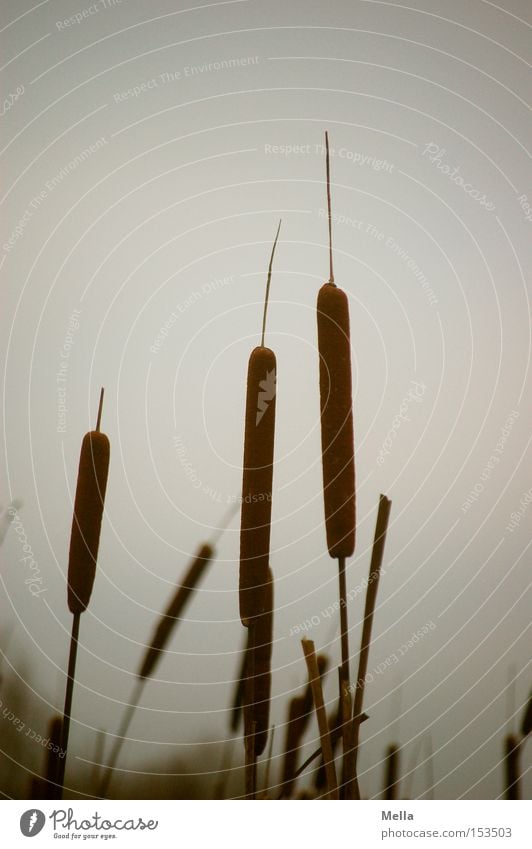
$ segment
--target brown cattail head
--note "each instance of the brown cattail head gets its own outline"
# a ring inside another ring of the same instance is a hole
[[[205,542],[199,549],[184,577],[182,582],[177,588],[165,611],[161,616],[153,635],[152,640],[146,652],[138,674],[139,679],[146,678],[151,675],[155,666],[166,646],[170,637],[172,630],[181,616],[188,600],[200,581],[209,562],[214,554],[213,548]]]
[[[348,302],[345,292],[328,282],[319,290],[317,306],[318,343],[319,355],[322,462],[326,532],[329,555],[334,558],[352,556],[355,544],[355,482],[350,335]]]
[[[246,670],[246,684],[244,700],[244,730],[246,738],[252,737],[254,757],[261,755],[265,748],[268,734],[271,693],[271,660],[273,640],[273,612],[274,608],[273,589],[273,574],[269,568],[263,591],[263,612],[251,620],[249,626],[249,646]]]
[[[398,797],[399,783],[398,785],[399,762],[399,746],[392,744],[387,747],[385,762],[385,777],[383,798],[386,800],[396,800]]]
[[[519,785],[520,779],[519,759],[520,745],[519,738],[515,735],[511,734],[506,736],[505,741],[505,798],[508,800],[520,800],[520,789]]]
[[[258,616],[265,610],[264,599],[264,588],[268,578],[271,519],[275,422],[276,366],[275,354],[268,348],[260,346],[254,349],[249,357],[245,421],[244,459],[242,495],[240,550],[239,599],[241,620],[246,627],[252,618]]]
[[[81,448],[70,544],[68,572],[68,607],[73,614],[81,614],[88,606],[94,583],[108,473],[110,450],[109,440],[106,435],[97,430],[85,434]]]

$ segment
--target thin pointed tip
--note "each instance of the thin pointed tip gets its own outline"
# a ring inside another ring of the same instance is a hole
[[[269,296],[272,271],[274,257],[277,244],[282,221],[280,218],[275,238],[273,244],[268,268],[266,289],[264,305],[263,319],[261,339],[261,347],[264,347],[266,323],[266,319]]]
[[[102,387],[100,394],[99,405],[97,417],[96,430],[98,433],[100,430],[101,420],[103,408],[104,392],[104,387]]]

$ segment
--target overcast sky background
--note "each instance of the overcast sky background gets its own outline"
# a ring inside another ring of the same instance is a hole
[[[81,787],[93,758],[97,729],[116,730],[142,650],[158,614],[197,546],[217,529],[240,488],[247,357],[259,340],[266,269],[278,219],[283,220],[272,282],[266,342],[278,355],[278,380],[271,564],[275,578],[276,609],[272,720],[277,727],[273,753],[281,754],[288,697],[300,689],[306,674],[296,625],[318,617],[309,635],[339,663],[336,619],[321,614],[337,597],[337,570],[326,552],[322,505],[315,305],[318,288],[328,277],[323,132],[331,137],[336,282],[348,292],[351,313],[358,522],[357,548],[348,570],[348,588],[356,588],[367,573],[379,492],[393,500],[371,655],[361,762],[364,794],[380,793],[384,747],[394,739],[405,745],[405,769],[419,741],[432,739],[436,798],[494,798],[502,794],[502,736],[516,724],[530,687],[530,382],[530,313],[526,277],[530,262],[530,4],[524,0],[458,2],[357,0],[184,3],[20,2],[5,0],[1,12],[3,71],[1,240],[4,433],[0,502],[22,499],[20,517],[40,571],[42,594],[32,597],[20,543],[11,528],[1,550],[0,623],[4,674],[23,683],[22,721],[43,733],[50,713],[62,709],[70,625],[65,577],[79,449],[84,432],[94,427],[100,386],[106,389],[102,427],[111,440],[111,463],[97,577],[90,607],[83,617],[71,739],[70,786]],[[217,770],[244,630],[238,616],[238,517],[218,544],[215,560],[144,696],[121,765],[132,770],[177,771],[174,761],[194,763],[201,741],[203,770]],[[43,750],[28,742],[19,772],[12,772],[14,795],[24,795],[28,775],[42,768]],[[363,593],[349,604],[353,656],[359,641]],[[388,661],[418,629],[432,628],[395,663]],[[428,789],[422,767],[409,792],[419,796]],[[59,421],[59,387],[66,387],[66,417]],[[64,20],[91,7],[94,13],[66,27]],[[327,682],[327,699],[335,703],[336,673]]]

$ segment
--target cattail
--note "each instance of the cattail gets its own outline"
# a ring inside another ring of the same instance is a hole
[[[144,657],[138,673],[138,678],[145,679],[151,675],[156,664],[165,649],[175,624],[182,616],[185,607],[191,595],[197,587],[208,565],[214,554],[213,548],[206,543],[200,547],[196,556],[192,562],[182,582],[177,588],[175,593],[161,617]]]
[[[508,800],[520,800],[520,789],[519,785],[520,779],[519,761],[520,745],[519,738],[515,735],[511,734],[506,736],[505,741],[505,798]]]
[[[252,618],[264,611],[264,598],[263,587],[267,581],[269,565],[275,421],[276,359],[273,351],[264,346],[265,326],[273,260],[281,223],[279,222],[269,264],[263,318],[261,345],[252,350],[248,364],[245,423],[240,547],[239,599],[241,621],[247,627]]]
[[[264,588],[264,612],[251,621],[249,630],[250,644],[245,678],[246,684],[244,699],[244,722],[246,739],[251,739],[253,747],[253,757],[256,758],[262,754],[265,748],[268,736],[271,689],[271,659],[273,640],[273,575],[270,568]]]
[[[399,774],[399,747],[391,743],[387,749],[385,760],[385,775],[383,799],[388,800],[397,800],[399,789],[398,772]]]
[[[75,614],[82,613],[88,606],[94,583],[108,473],[110,450],[108,437],[99,431],[100,425],[103,396],[102,388],[96,430],[88,432],[83,439],[80,455],[79,466],[70,544],[68,575],[68,605],[71,612]]]
[[[348,625],[346,575],[346,559],[352,555],[355,547],[355,480],[350,331],[348,296],[334,283],[332,237],[329,141],[326,132],[326,173],[329,239],[329,281],[322,286],[318,294],[317,307],[322,465],[325,521],[327,545],[330,556],[338,559],[341,651],[342,660],[339,691],[344,717],[342,728],[344,759],[341,793],[343,798],[349,767],[347,756],[350,745],[350,729],[348,721],[351,712]]]
[[[94,582],[109,463],[110,448],[107,436],[100,431],[104,392],[102,387],[100,395],[96,429],[86,434],[83,440],[80,457],[69,553],[67,601],[73,618],[68,665],[64,712],[61,728],[61,748],[64,754],[58,765],[57,784],[58,799],[62,797],[66,764],[80,622],[80,616],[88,606]]]
[[[348,557],[353,554],[355,543],[355,495],[354,440],[352,404],[349,316],[348,300],[345,292],[331,283],[326,283],[319,290],[317,306],[318,342],[320,361],[320,394],[322,462],[326,533],[329,555],[334,558]]]
[[[330,556],[334,558],[345,558],[352,555],[355,547],[355,489],[354,444],[349,310],[347,296],[334,282],[332,250],[330,176],[328,134],[326,132],[326,151],[330,273],[329,281],[320,288],[317,301],[318,346],[320,361],[320,401],[323,485],[327,544]]]

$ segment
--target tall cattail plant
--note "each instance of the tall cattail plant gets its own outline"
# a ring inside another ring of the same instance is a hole
[[[350,687],[349,648],[346,579],[346,559],[353,554],[355,546],[355,475],[349,306],[346,293],[335,284],[333,264],[329,140],[326,132],[326,171],[329,247],[329,280],[319,290],[317,301],[317,314],[323,487],[326,535],[329,555],[338,561],[341,645],[341,662],[340,699],[343,706],[343,726],[344,758],[349,750]]]
[[[261,344],[252,351],[248,363],[243,464],[239,583],[239,605],[242,624],[250,630],[249,645],[256,646],[262,616],[269,610],[271,575],[269,569],[275,423],[276,359],[274,352],[265,345],[266,321],[273,262],[281,224],[279,222],[269,262],[262,325]],[[256,762],[260,746],[253,738],[259,730],[252,721],[245,726],[246,790],[248,797],[256,798]],[[254,688],[259,686],[252,663],[246,669],[247,690],[246,699],[247,704],[256,704]],[[257,656],[253,651],[249,657]]]
[[[109,466],[110,446],[108,437],[100,430],[104,393],[101,389],[96,429],[85,434],[81,448],[70,543],[68,571],[68,607],[73,616],[64,711],[61,732],[61,749],[64,754],[58,765],[57,784],[57,797],[62,798],[67,756],[80,622],[81,614],[85,611],[90,601],[95,578],[98,552]]]

